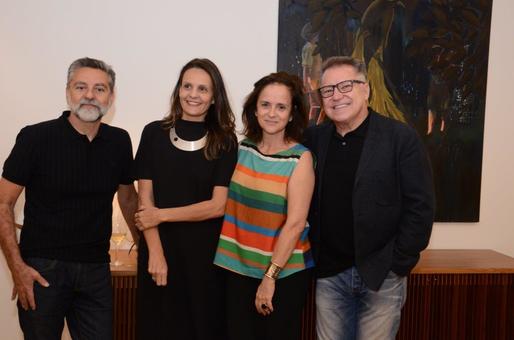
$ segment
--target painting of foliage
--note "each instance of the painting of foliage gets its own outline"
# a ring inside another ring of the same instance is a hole
[[[436,194],[436,222],[478,222],[479,215],[484,121],[492,0],[307,0],[301,1],[281,0],[279,7],[278,70],[294,73],[303,78],[306,95],[309,101],[311,122],[318,125],[325,119],[316,90],[319,86],[321,65],[329,56],[350,55],[366,62],[369,83],[372,90],[369,105],[380,114],[399,120],[414,127],[423,139],[432,164]]]

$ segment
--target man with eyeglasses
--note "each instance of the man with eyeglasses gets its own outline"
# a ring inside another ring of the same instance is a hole
[[[395,339],[399,326],[401,310],[406,298],[406,277],[418,261],[420,252],[427,246],[431,233],[434,211],[434,197],[431,171],[423,144],[415,131],[405,124],[379,115],[368,106],[370,91],[364,63],[353,58],[340,56],[327,59],[322,68],[321,86],[318,91],[322,99],[322,108],[330,121],[309,129],[306,134],[306,144],[317,158],[316,183],[309,219],[312,228],[310,236],[316,262],[316,281],[317,331],[318,340],[375,339]]]
[[[82,58],[73,62],[68,69],[66,96],[70,110],[64,112],[59,118],[25,127],[18,134],[15,145],[5,163],[0,181],[0,243],[12,276],[14,285],[12,298],[17,297],[19,322],[26,340],[45,339],[61,339],[65,318],[73,339],[87,339],[112,340],[112,291],[108,249],[111,231],[113,195],[117,192],[121,209],[133,234],[137,238],[133,218],[138,203],[131,174],[132,148],[127,131],[101,123],[102,116],[107,113],[114,99],[115,74],[111,67],[102,61],[90,58]],[[25,192],[24,223],[19,247],[16,239],[13,221],[13,207],[23,189]]]

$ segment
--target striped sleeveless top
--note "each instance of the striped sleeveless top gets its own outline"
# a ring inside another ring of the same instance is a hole
[[[229,191],[223,225],[214,262],[217,265],[243,275],[256,278],[262,278],[265,270],[270,263],[274,247],[287,216],[287,187],[289,179],[295,168],[302,154],[309,149],[299,144],[273,155],[263,155],[257,148],[256,144],[246,138],[240,144],[238,154],[238,161],[229,186]],[[294,273],[314,266],[308,236],[309,227],[307,224],[287,263],[281,272],[279,278],[288,276]]]

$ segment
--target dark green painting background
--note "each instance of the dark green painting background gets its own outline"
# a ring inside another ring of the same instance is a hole
[[[483,138],[490,25],[492,1],[469,0],[465,1],[436,0],[398,1],[380,0],[354,1],[332,0],[302,1],[281,0],[279,10],[278,69],[303,76],[302,61],[302,50],[310,37],[315,36],[317,46],[314,52],[323,60],[333,55],[352,55],[362,57],[376,81],[369,81],[377,100],[371,104],[379,107],[382,102],[397,109],[403,119],[417,130],[424,142],[432,163],[437,202],[436,221],[445,222],[478,222],[479,218]]]

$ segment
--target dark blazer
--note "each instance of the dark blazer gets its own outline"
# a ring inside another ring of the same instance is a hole
[[[425,148],[415,130],[403,123],[382,116],[370,110],[370,118],[367,133],[355,178],[352,201],[353,205],[355,258],[355,266],[367,286],[374,290],[378,290],[390,269],[401,276],[407,275],[417,263],[420,253],[428,244],[432,228],[434,212],[434,196],[432,175]],[[305,145],[311,149],[316,159],[316,184],[309,214],[309,222],[311,226],[310,238],[313,249],[314,258],[317,259],[320,237],[323,232],[320,223],[321,194],[326,156],[330,140],[335,128],[331,121],[318,126],[309,128],[306,132]]]

